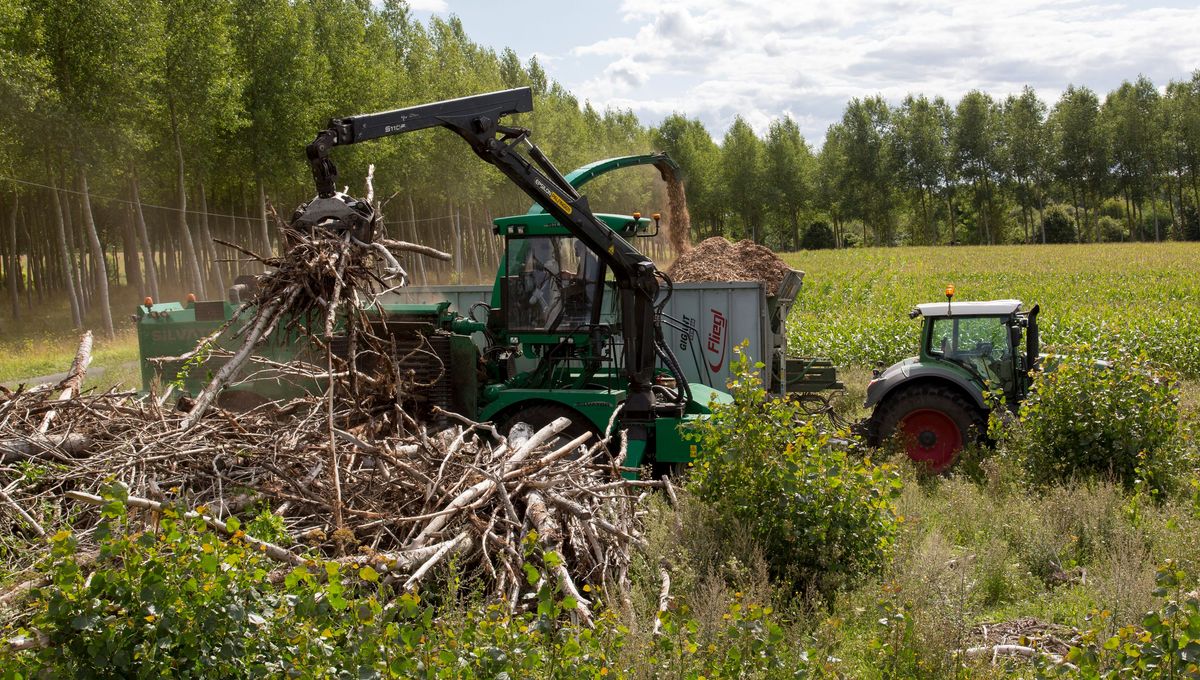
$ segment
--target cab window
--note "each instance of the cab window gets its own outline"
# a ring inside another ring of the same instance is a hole
[[[503,288],[504,302],[509,328],[518,331],[558,331],[569,332],[592,323],[602,296],[605,267],[577,238],[563,236],[536,236],[523,238],[508,238],[506,246],[506,280]]]

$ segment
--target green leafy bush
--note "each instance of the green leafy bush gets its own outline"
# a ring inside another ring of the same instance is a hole
[[[1181,219],[1182,223],[1180,232],[1181,240],[1192,241],[1200,241],[1200,212],[1193,206],[1185,206],[1182,211]]]
[[[834,233],[827,223],[819,221],[813,223],[805,229],[801,239],[800,247],[805,250],[809,250],[830,249],[835,247],[836,243]]]
[[[1073,243],[1077,241],[1076,225],[1065,207],[1060,205],[1055,205],[1046,209],[1043,216],[1043,227],[1046,243]]]
[[[1123,223],[1115,218],[1107,216],[1101,216],[1098,221],[1099,240],[1105,242],[1121,242],[1127,240],[1127,235],[1125,227]]]
[[[1171,483],[1178,464],[1179,393],[1172,378],[1158,374],[1146,359],[1124,354],[1102,364],[1077,357],[1056,359],[1046,370],[1035,375],[1032,392],[1014,422],[995,421],[994,433],[1007,451],[1017,457],[1030,480],[1038,484],[1061,482],[1076,478],[1110,478],[1132,489],[1140,481],[1159,491]]]
[[[1043,672],[1043,676],[1095,678],[1200,678],[1200,599],[1195,591],[1185,592],[1186,574],[1175,562],[1168,561],[1157,571],[1155,596],[1162,599],[1162,607],[1146,613],[1139,626],[1130,625],[1120,628],[1115,635],[1105,638],[1095,630],[1086,632],[1080,645],[1072,648],[1066,656],[1067,661],[1077,665],[1077,670],[1061,665],[1051,669],[1054,673]],[[1100,612],[1098,618],[1102,624],[1108,612]]]
[[[689,434],[700,442],[703,453],[694,463],[689,484],[697,497],[717,508],[719,513],[749,527],[763,548],[775,576],[788,579],[799,589],[811,585],[827,596],[856,577],[875,571],[884,564],[899,528],[894,503],[902,486],[897,472],[889,465],[875,465],[831,444],[829,437],[816,431],[796,401],[769,397],[764,391],[757,371],[752,371],[746,357],[739,351],[729,387],[735,401],[717,406],[711,417],[699,422]]]

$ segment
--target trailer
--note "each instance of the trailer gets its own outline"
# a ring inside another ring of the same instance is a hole
[[[827,404],[829,392],[845,389],[829,359],[788,355],[786,320],[802,288],[804,273],[793,269],[784,279],[775,295],[769,295],[761,282],[709,282],[677,283],[662,312],[664,336],[675,352],[687,380],[723,391],[731,377],[735,348],[740,347],[753,364],[763,363],[759,375],[767,391],[779,396],[790,394],[819,399]],[[477,305],[490,305],[495,293],[493,285],[414,286],[403,288],[384,296],[382,301],[388,304],[426,304],[449,301],[449,310],[468,318]],[[519,359],[518,369],[528,370],[534,359]],[[472,337],[482,349],[485,341],[482,332]]]

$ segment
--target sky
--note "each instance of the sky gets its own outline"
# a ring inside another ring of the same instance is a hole
[[[673,112],[700,119],[718,140],[738,114],[762,134],[773,119],[791,115],[808,140],[820,144],[829,125],[837,121],[849,99],[880,94],[895,106],[909,93],[943,97],[952,103],[974,88],[1002,98],[1030,84],[1050,107],[1069,84],[1088,86],[1102,97],[1125,81],[1145,74],[1161,89],[1171,80],[1187,80],[1200,64],[1200,1],[1147,3],[1100,0],[888,0],[872,2],[865,0],[603,0],[490,2],[483,0],[409,0],[417,18],[458,15],[472,40],[496,48],[511,47],[525,60],[536,55],[551,77],[598,108],[632,109],[645,124],[654,125]]]

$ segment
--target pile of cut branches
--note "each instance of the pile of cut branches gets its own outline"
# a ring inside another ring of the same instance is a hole
[[[245,375],[243,370],[255,360],[254,351],[272,336],[285,335],[289,341],[309,345],[324,359],[322,367],[297,361],[281,370],[308,379],[350,378],[344,382],[351,398],[381,397],[394,400],[404,388],[400,372],[375,371],[375,376],[364,376],[355,369],[365,361],[375,367],[392,346],[389,339],[373,332],[366,311],[376,307],[380,296],[405,284],[407,275],[390,250],[404,251],[447,260],[451,255],[428,247],[386,239],[366,243],[355,238],[351,229],[338,228],[337,224],[304,226],[296,216],[289,226],[276,219],[287,247],[281,256],[265,258],[234,244],[218,241],[265,265],[269,271],[258,278],[252,296],[236,310],[228,322],[198,343],[193,351],[179,357],[161,359],[176,364],[223,354],[227,360],[189,406],[190,416],[181,423],[186,430],[202,417],[222,389]],[[348,356],[336,356],[330,345],[336,331],[347,340]],[[361,219],[373,225],[377,218],[369,203],[349,201],[365,213]],[[217,341],[224,338],[224,344],[236,343],[233,351],[218,350]],[[367,382],[365,393],[359,394],[363,381]]]
[[[164,505],[193,509],[220,532],[231,515],[246,521],[266,511],[280,517],[288,538],[261,545],[267,554],[288,568],[310,564],[316,559],[335,559],[372,566],[400,589],[417,588],[450,556],[489,592],[516,607],[530,586],[522,569],[529,540],[562,558],[545,570],[577,603],[580,620],[591,620],[590,602],[580,591],[585,582],[615,603],[627,599],[630,552],[642,544],[635,509],[639,496],[660,482],[623,480],[619,476],[622,454],[609,457],[605,443],[561,435],[571,422],[561,418],[535,432],[519,425],[507,439],[488,426],[465,421],[435,433],[418,424],[406,434],[378,435],[368,422],[359,422],[359,406],[342,400],[333,405],[321,396],[296,399],[277,410],[261,409],[240,415],[214,407],[185,431],[180,425],[191,416],[164,404],[162,399],[121,392],[77,394],[75,385],[0,392],[0,517],[11,528],[0,535],[0,547],[13,573],[33,569],[49,548],[43,537],[63,529],[74,532],[86,550],[99,517],[100,490],[115,481],[127,486],[130,506],[141,509],[148,528]]]
[[[593,606],[584,592],[600,593],[609,603],[628,604],[630,553],[643,544],[635,509],[640,498],[662,482],[623,480],[624,435],[567,437],[570,421],[561,418],[537,430],[519,424],[505,437],[491,427],[439,409],[442,426],[432,427],[404,409],[403,391],[411,388],[385,338],[363,317],[373,295],[388,284],[370,258],[389,263],[379,248],[334,232],[288,230],[289,251],[266,261],[275,269],[260,279],[257,295],[238,311],[249,319],[219,331],[240,335],[227,363],[194,401],[171,405],[169,397],[128,392],[79,393],[90,355],[91,335],[85,337],[70,378],[61,385],[0,392],[0,519],[12,528],[0,534],[0,551],[11,571],[33,577],[35,564],[47,556],[46,534],[69,529],[88,551],[98,521],[101,489],[116,482],[127,487],[128,501],[151,530],[165,505],[195,513],[217,531],[253,542],[281,565],[279,573],[331,559],[372,566],[396,592],[422,587],[449,558],[487,593],[515,609],[541,583],[529,584],[522,564],[552,551],[540,571],[574,601],[578,620],[590,624]],[[303,332],[326,349],[326,366],[296,365],[276,367],[325,381],[326,391],[241,412],[225,411],[213,399],[272,333]],[[239,525],[265,512],[277,517],[286,537],[269,540],[228,530],[227,518],[240,517]],[[28,578],[0,595],[0,614],[37,582]],[[339,359],[329,348],[333,336],[349,337],[350,355]],[[182,360],[212,351],[215,333]],[[370,372],[358,368],[363,354],[374,356]]]

